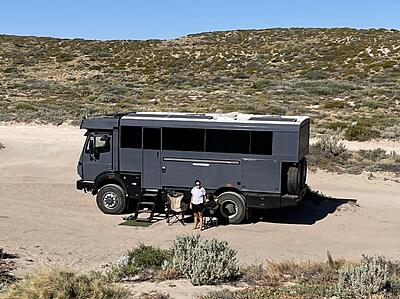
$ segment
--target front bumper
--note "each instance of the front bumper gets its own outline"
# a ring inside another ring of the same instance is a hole
[[[76,181],[76,188],[79,190],[89,191],[94,189],[93,188],[94,183],[89,181],[85,181],[81,179]]]

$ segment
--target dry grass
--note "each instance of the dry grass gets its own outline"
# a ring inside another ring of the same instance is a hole
[[[28,275],[18,282],[8,287],[0,296],[1,299],[16,299],[37,298],[78,299],[97,299],[101,298],[108,299],[118,299],[127,298],[127,292],[121,287],[114,284],[105,277],[99,273],[79,274],[71,271],[56,269],[50,269]]]

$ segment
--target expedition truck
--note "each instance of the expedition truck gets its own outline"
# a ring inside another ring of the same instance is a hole
[[[86,130],[86,139],[78,163],[77,170],[81,179],[76,182],[79,190],[90,191],[96,196],[97,204],[101,211],[107,214],[124,214],[130,206],[136,206],[136,218],[140,207],[148,205],[153,214],[156,202],[165,200],[170,192],[183,192],[188,198],[195,179],[199,179],[207,191],[218,203],[220,214],[232,223],[239,223],[245,219],[251,209],[269,209],[294,206],[302,199],[306,190],[307,163],[305,158],[309,150],[310,118],[305,116],[280,116],[231,113],[227,114],[205,114],[154,112],[132,112],[90,117],[82,120],[80,128]]]

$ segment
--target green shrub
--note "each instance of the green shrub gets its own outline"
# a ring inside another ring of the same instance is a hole
[[[380,148],[376,148],[378,149],[368,150],[359,150],[358,152],[361,157],[361,158],[369,160],[374,161],[382,160],[388,158],[389,156],[386,152],[386,151]]]
[[[77,299],[92,299],[107,298],[111,299],[128,298],[127,292],[121,287],[115,285],[106,277],[97,272],[93,272],[88,274],[78,274],[70,271],[54,269],[51,269],[28,275],[23,279],[7,288],[1,296],[2,299],[15,299],[38,298]]]
[[[347,129],[347,124],[343,122],[332,122],[327,124],[326,123],[325,127],[332,130],[337,131],[341,131],[345,129],[346,127]]]
[[[315,144],[311,144],[308,159],[311,165],[317,166],[323,169],[327,169],[331,168],[333,164],[340,165],[345,164],[350,156],[350,154],[343,143],[339,142],[339,140],[335,138],[324,136],[318,140]]]
[[[373,138],[377,138],[381,135],[380,134],[379,132],[373,129],[368,125],[364,123],[358,123],[349,127],[348,127],[345,133],[345,139],[352,141],[367,141]]]
[[[30,103],[26,102],[18,102],[15,104],[15,108],[18,110],[32,111],[36,111],[38,109],[35,106]]]
[[[171,253],[167,250],[162,249],[152,246],[141,244],[136,248],[127,252],[127,254],[120,257],[117,263],[117,266],[114,270],[115,274],[120,277],[128,277],[136,275],[140,270],[144,275],[147,269],[149,276],[153,276],[152,275],[151,271],[161,269],[162,265],[166,262],[171,261]]]
[[[383,294],[389,292],[391,288],[391,280],[389,268],[389,263],[385,258],[363,257],[357,266],[350,268],[345,268],[339,272],[339,280],[337,286],[337,293],[340,298],[366,298],[375,294]]]
[[[329,101],[325,101],[323,106],[326,108],[332,108],[341,109],[346,107],[346,102],[337,100],[327,100]]]
[[[173,253],[172,266],[180,270],[184,276],[190,279],[193,285],[214,284],[229,281],[238,277],[239,273],[239,269],[236,257],[236,251],[229,247],[228,243],[224,241],[219,241],[215,239],[207,240],[201,239],[199,235],[194,236],[190,235],[185,235],[183,236],[178,236],[174,242],[172,248]]]

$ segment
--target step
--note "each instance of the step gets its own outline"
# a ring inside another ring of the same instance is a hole
[[[153,205],[154,203],[155,202],[147,201],[142,201],[138,204],[143,205]]]
[[[153,211],[150,209],[140,209],[142,210],[138,210],[137,213],[137,214],[142,213],[150,213]]]
[[[157,197],[158,195],[158,193],[145,193],[141,196],[146,197]]]

